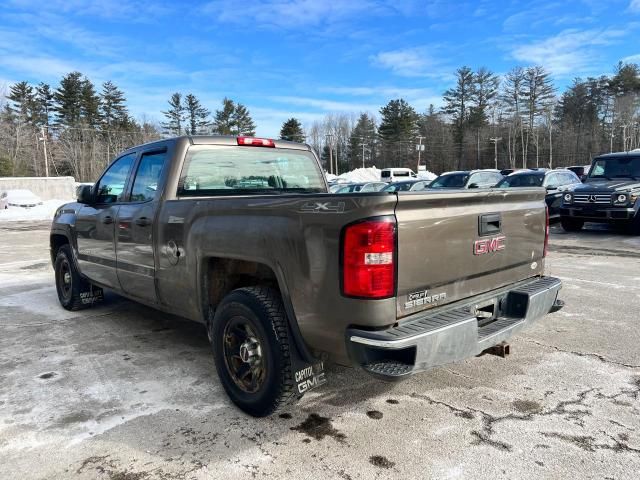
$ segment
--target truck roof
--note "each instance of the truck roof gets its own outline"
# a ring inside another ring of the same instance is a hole
[[[598,155],[593,158],[605,158],[624,157],[631,156],[636,157],[640,157],[640,149],[634,149],[634,150],[622,152],[617,152],[599,155]]]
[[[141,146],[148,146],[169,141],[178,141],[185,139],[192,145],[230,145],[238,146],[238,136],[232,135],[184,135],[182,136],[178,136],[166,138],[143,144],[131,148],[137,148]],[[299,150],[310,151],[311,147],[307,144],[278,139],[272,139],[276,148],[283,148]],[[263,137],[255,137],[259,139]]]

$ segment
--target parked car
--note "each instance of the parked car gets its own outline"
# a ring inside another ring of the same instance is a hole
[[[585,165],[587,166],[572,166],[566,167],[566,169],[572,171],[583,181],[588,177],[589,171],[591,167],[590,165]]]
[[[568,170],[522,170],[509,175],[496,185],[496,188],[542,187],[547,188],[546,201],[548,208],[550,219],[558,219],[560,215],[560,210],[563,194],[569,191],[574,187],[582,183],[576,174]]]
[[[407,181],[403,181],[391,183],[386,185],[382,190],[388,192],[411,191],[418,191],[425,190],[432,181],[426,180],[409,180]]]
[[[504,178],[502,174],[497,170],[473,170],[469,171],[456,171],[443,173],[437,178],[431,182],[428,188],[447,189],[464,189],[491,188]]]
[[[583,184],[579,185],[571,192],[564,195],[561,210],[561,222],[564,229],[571,232],[581,230],[585,222],[607,223],[626,227],[631,233],[640,234],[640,200],[640,150],[602,155],[594,159],[589,172]]]
[[[6,193],[6,197],[8,205],[9,206],[21,207],[28,208],[34,207],[38,205],[42,205],[42,201],[39,197],[29,190],[23,189],[16,189],[14,190],[8,190]]]
[[[337,193],[341,194],[348,193],[360,192],[364,193],[369,192],[376,192],[381,190],[389,184],[382,182],[369,182],[367,183],[358,183],[350,184],[343,186],[334,192],[331,193]]]
[[[347,202],[342,195],[329,194],[319,159],[308,145],[287,141],[227,136],[198,136],[167,139],[134,147],[118,155],[93,186],[83,186],[76,201],[59,207],[52,221],[50,249],[58,300],[63,308],[76,311],[102,299],[102,287],[149,306],[202,323],[212,351],[221,385],[236,405],[253,416],[268,416],[326,381],[323,359],[361,368],[375,377],[394,381],[429,368],[474,357],[563,306],[558,299],[561,280],[543,275],[548,233],[543,192],[511,190],[505,193],[450,191],[445,202],[434,193],[353,195]],[[265,180],[258,189],[249,181]]]
[[[393,182],[401,180],[405,180],[416,177],[416,175],[411,169],[407,168],[386,168],[381,170],[381,176],[380,180],[384,182]]]
[[[0,209],[7,209],[8,207],[8,200],[7,196],[8,196],[6,191],[2,191],[1,193],[0,191]]]

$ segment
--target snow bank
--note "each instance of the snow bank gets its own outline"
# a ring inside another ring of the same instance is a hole
[[[381,170],[375,167],[362,168],[358,168],[342,174],[338,176],[328,173],[326,175],[328,181],[332,181],[339,179],[351,183],[360,183],[376,181],[381,181]],[[428,170],[422,170],[418,172],[418,179],[433,180],[438,176]]]
[[[9,206],[8,209],[0,209],[0,222],[19,221],[51,220],[57,208],[63,204],[74,201],[75,200],[62,200],[54,199],[52,200],[45,200],[42,205],[35,206],[30,208],[16,207]]]
[[[417,177],[417,178],[427,180],[432,180],[436,179],[438,175],[437,175],[430,171],[426,170],[422,170],[418,172]]]
[[[380,181],[380,169],[375,167],[362,168],[358,168],[346,173],[339,175],[339,178],[346,180],[352,183],[359,183],[376,181]]]

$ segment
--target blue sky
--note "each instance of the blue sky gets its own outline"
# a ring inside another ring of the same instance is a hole
[[[0,88],[18,80],[43,81],[56,85],[63,74],[78,69],[97,84],[110,79],[124,90],[133,116],[159,121],[172,91],[193,92],[213,111],[225,95],[247,105],[258,126],[258,135],[276,136],[283,120],[294,115],[307,124],[331,112],[377,112],[389,99],[404,97],[419,111],[425,111],[430,103],[440,104],[442,92],[451,85],[453,72],[460,66],[485,67],[502,74],[514,66],[540,64],[550,71],[558,87],[566,86],[575,77],[610,73],[618,60],[640,61],[640,0],[518,1],[392,0],[299,0],[179,2],[124,0],[39,0],[4,0],[0,13]]]

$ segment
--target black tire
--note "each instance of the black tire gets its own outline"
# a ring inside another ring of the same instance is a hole
[[[217,373],[224,388],[231,400],[243,411],[255,417],[262,417],[270,415],[283,406],[299,398],[295,393],[291,363],[287,321],[285,310],[279,292],[267,287],[245,287],[233,291],[226,296],[217,308],[212,321],[210,336],[212,343]]]
[[[640,216],[638,216],[630,221],[626,224],[624,230],[627,234],[636,236],[640,234]]]
[[[563,228],[566,232],[577,232],[583,229],[584,224],[584,220],[572,218],[562,217],[560,221]]]
[[[83,303],[81,296],[81,292],[88,290],[89,286],[87,281],[81,277],[73,261],[71,249],[69,245],[63,245],[58,249],[54,266],[56,288],[59,301],[63,308],[72,311],[83,309],[91,305]]]

